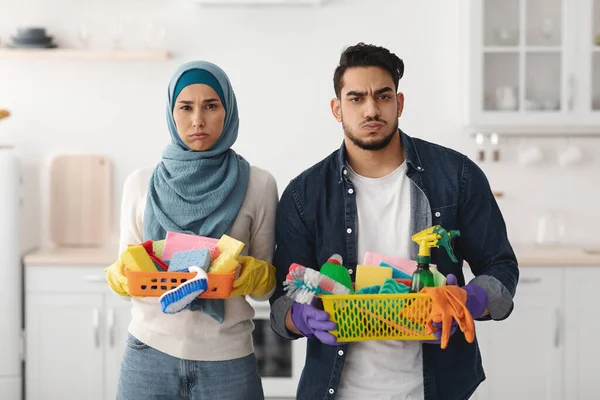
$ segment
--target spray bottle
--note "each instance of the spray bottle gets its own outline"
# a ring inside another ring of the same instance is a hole
[[[451,239],[460,235],[458,230],[447,231],[438,225],[426,229],[412,236],[412,240],[419,245],[419,251],[417,257],[417,269],[412,276],[412,281],[411,292],[416,293],[420,292],[425,287],[434,287],[434,278],[432,273],[429,268],[430,258],[430,247],[441,247],[445,248],[449,256],[453,262],[457,262],[450,243]]]

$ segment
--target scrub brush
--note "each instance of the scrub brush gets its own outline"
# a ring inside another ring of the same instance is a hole
[[[190,272],[196,272],[196,275],[192,278],[181,284],[176,288],[166,292],[160,296],[160,302],[163,313],[170,314],[176,313],[182,310],[190,304],[195,299],[207,290],[208,285],[206,272],[198,266],[192,266],[188,268]]]
[[[350,289],[335,280],[328,277],[313,269],[295,263],[290,266],[289,272],[283,284],[288,297],[299,303],[310,304],[316,296],[323,294],[350,294]]]

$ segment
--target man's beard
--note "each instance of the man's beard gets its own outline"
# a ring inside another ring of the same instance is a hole
[[[354,144],[361,149],[371,151],[376,151],[381,150],[387,147],[392,140],[394,135],[398,134],[398,120],[396,119],[393,127],[387,135],[380,139],[376,140],[362,139],[355,137],[351,131],[346,126],[342,118],[342,125],[344,132],[345,136],[349,138]],[[371,121],[381,122],[381,120],[375,119],[366,122],[373,122]]]

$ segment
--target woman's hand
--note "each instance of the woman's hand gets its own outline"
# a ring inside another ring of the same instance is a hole
[[[272,292],[276,284],[275,267],[265,261],[259,260],[253,257],[245,256],[238,256],[237,260],[240,261],[241,269],[239,277],[233,282],[233,289],[230,296],[250,295],[256,297],[264,296]]]

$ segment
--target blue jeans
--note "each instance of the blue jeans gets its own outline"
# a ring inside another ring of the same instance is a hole
[[[143,343],[130,334],[128,338],[121,366],[117,400],[156,400],[160,399],[169,400],[183,399],[198,400],[264,400],[262,385],[257,369],[255,354],[236,359],[223,361],[195,361],[176,358],[161,352]]]

